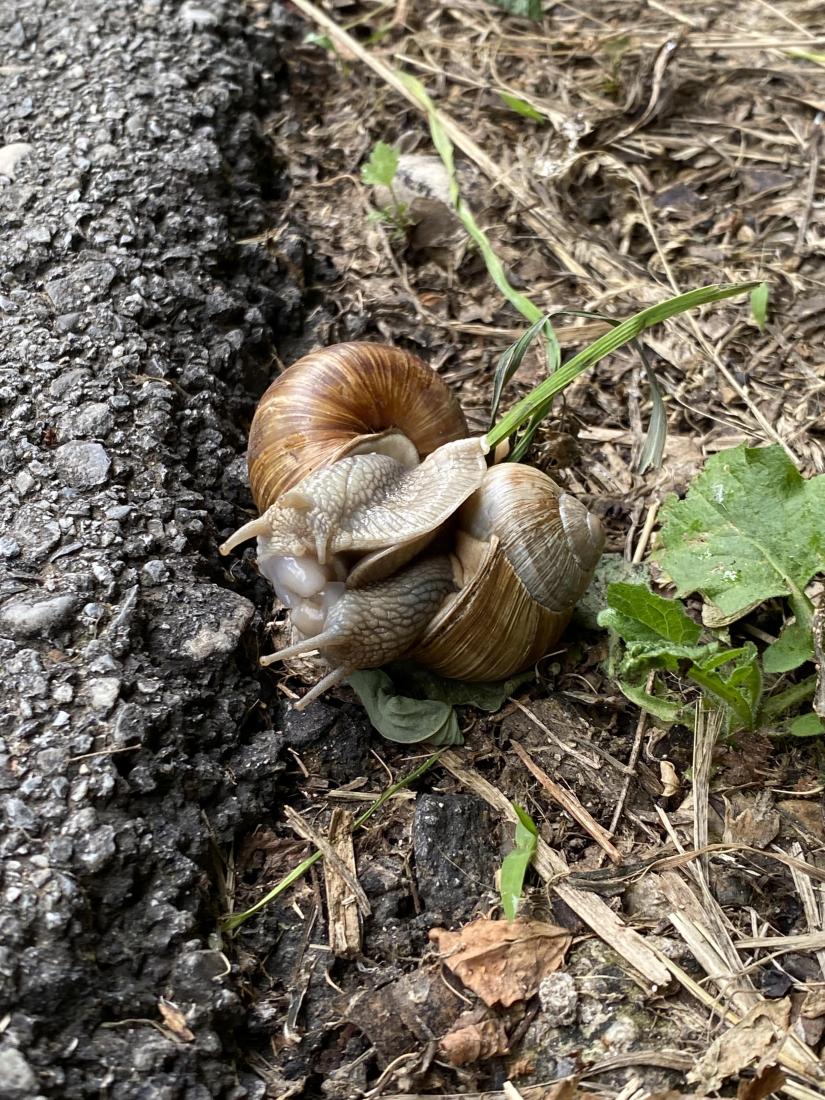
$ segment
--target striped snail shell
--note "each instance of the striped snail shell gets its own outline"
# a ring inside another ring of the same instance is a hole
[[[374,667],[407,656],[446,676],[469,680],[499,680],[531,666],[556,644],[591,577],[605,542],[599,521],[541,471],[515,463],[488,466],[489,446],[485,437],[470,437],[462,410],[441,377],[410,353],[381,344],[337,344],[304,357],[280,375],[261,398],[250,432],[248,466],[253,497],[261,515],[240,529],[220,549],[225,554],[247,539],[258,537],[258,568],[270,580],[301,638],[293,645],[262,659],[262,665],[317,649],[332,669],[300,702],[301,707],[357,669]]]

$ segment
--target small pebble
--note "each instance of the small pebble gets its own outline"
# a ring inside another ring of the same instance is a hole
[[[71,616],[77,605],[77,598],[69,595],[48,596],[44,598],[37,593],[29,596],[14,598],[6,602],[0,609],[0,630],[7,630],[15,637],[22,638],[36,636],[47,636],[65,623]]]
[[[72,441],[59,446],[55,453],[56,464],[66,483],[75,488],[90,488],[106,483],[111,465],[111,461],[105,449],[101,444],[94,442],[85,443]]]

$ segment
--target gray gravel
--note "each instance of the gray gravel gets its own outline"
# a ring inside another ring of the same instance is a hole
[[[259,124],[277,95],[278,56],[270,30],[251,28],[245,5],[208,0],[198,3],[17,0],[0,8],[0,219],[0,412],[0,792],[0,1098],[261,1098],[265,1087],[235,1054],[244,1009],[213,934],[221,906],[213,853],[273,810],[280,741],[273,722],[253,717],[261,686],[238,644],[257,613],[213,549],[249,504],[243,482],[243,426],[269,369],[271,344],[299,324],[300,294],[261,249],[233,244],[270,226],[278,177]],[[195,1042],[176,1042],[141,1020],[158,1022],[161,996],[185,1011]],[[286,239],[293,267],[301,244]],[[244,592],[254,595],[254,579],[243,575]]]

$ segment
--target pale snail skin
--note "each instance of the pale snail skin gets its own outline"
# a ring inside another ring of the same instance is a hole
[[[358,669],[377,667],[403,655],[455,679],[499,680],[532,665],[556,644],[601,555],[604,538],[599,520],[539,470],[513,462],[488,467],[489,446],[485,437],[470,437],[461,408],[441,377],[410,353],[383,344],[339,344],[308,355],[283,372],[262,396],[251,427],[248,460],[251,489],[261,515],[234,534],[220,549],[224,555],[249,538],[257,537],[259,571],[271,582],[301,640],[261,660],[262,665],[318,650],[332,670],[295,705],[298,710]]]

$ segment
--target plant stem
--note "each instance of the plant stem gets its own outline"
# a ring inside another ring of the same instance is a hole
[[[764,701],[759,716],[762,721],[773,719],[804,702],[812,696],[817,686],[817,675],[813,675],[791,686],[784,691]]]

